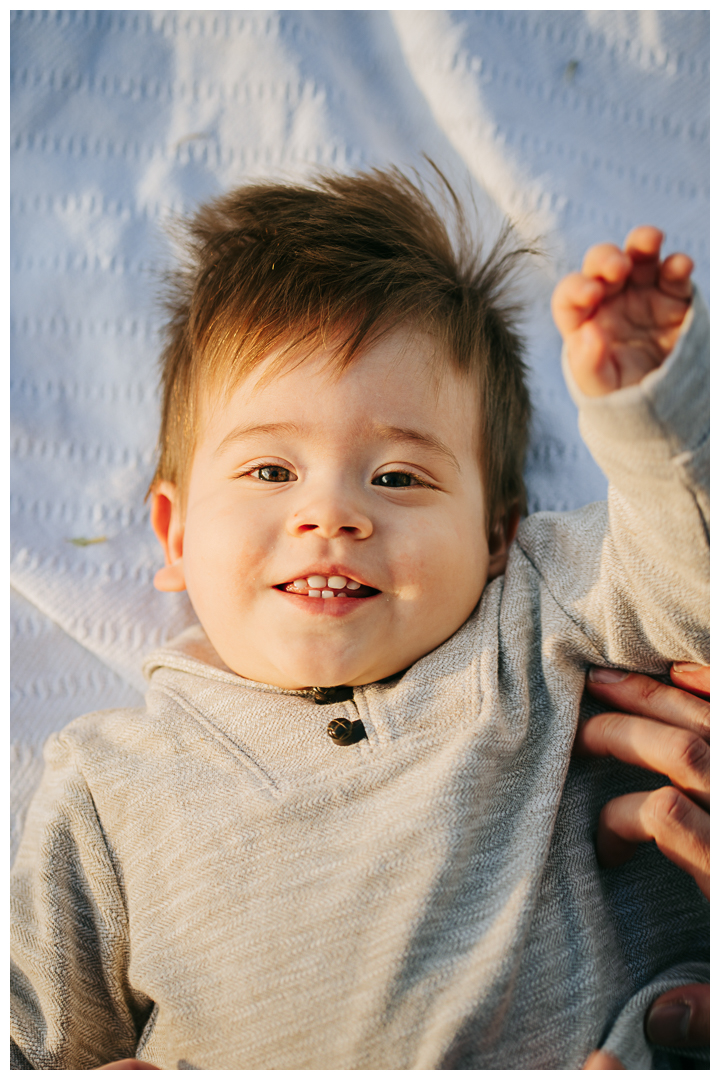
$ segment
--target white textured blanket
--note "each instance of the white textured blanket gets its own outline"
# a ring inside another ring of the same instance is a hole
[[[82,711],[139,700],[141,656],[194,619],[185,597],[156,594],[150,582],[160,560],[143,499],[152,471],[157,415],[158,279],[172,257],[163,230],[168,218],[251,176],[300,176],[318,165],[344,170],[390,163],[425,171],[422,154],[431,156],[461,190],[470,193],[491,225],[508,212],[528,236],[544,235],[551,258],[533,282],[527,327],[537,419],[527,469],[531,509],[566,509],[604,496],[604,481],[577,436],[575,413],[562,381],[547,301],[554,279],[578,263],[587,245],[605,238],[621,242],[632,225],[649,221],[665,228],[669,248],[686,250],[696,261],[696,281],[706,294],[709,275],[709,15],[707,11],[581,12],[443,11],[103,12],[15,12],[12,16],[13,174],[12,436],[14,785],[14,837],[39,774],[39,751],[45,736]]]

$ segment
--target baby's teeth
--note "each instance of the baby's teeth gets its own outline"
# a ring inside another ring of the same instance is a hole
[[[308,585],[311,589],[322,589],[327,587],[328,582],[326,577],[321,575],[313,575],[308,577],[307,581]]]
[[[293,582],[293,587],[297,589],[308,589],[308,583],[306,579],[298,579]]]
[[[347,597],[347,593],[341,591],[337,593],[337,597]]]
[[[347,578],[342,576],[336,575],[338,576],[330,576],[327,582],[328,586],[333,589],[341,589],[345,587],[347,582]]]
[[[346,587],[351,590],[355,590],[360,588],[360,583],[353,580],[349,580]]]
[[[334,594],[332,590],[323,590],[321,594],[323,599],[324,598],[333,598]]]
[[[308,596],[313,597],[321,597],[321,594],[322,595],[320,590],[316,590],[310,589],[308,593]]]

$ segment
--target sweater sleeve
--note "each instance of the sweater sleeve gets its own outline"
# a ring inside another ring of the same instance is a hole
[[[30,811],[11,879],[11,1067],[29,1069],[91,1069],[108,1062],[134,1056],[139,1034],[153,1004],[131,990],[128,980],[129,947],[127,918],[121,885],[88,786],[75,764],[72,745],[61,735],[52,737],[47,746],[45,776]]]
[[[660,368],[647,375],[639,384],[599,398],[588,398],[578,390],[565,366],[570,391],[579,408],[580,433],[609,480],[608,500],[569,514],[536,514],[523,525],[518,536],[520,547],[537,569],[554,599],[582,632],[590,646],[586,658],[591,662],[651,672],[663,672],[673,660],[709,661],[709,330],[707,310],[696,292],[676,346]]]

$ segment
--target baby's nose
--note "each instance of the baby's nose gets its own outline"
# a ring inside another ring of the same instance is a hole
[[[304,507],[292,514],[288,523],[289,531],[294,535],[301,535],[313,531],[327,539],[342,536],[361,540],[371,535],[373,528],[371,519],[360,506],[354,504],[348,499],[329,496],[315,498]]]

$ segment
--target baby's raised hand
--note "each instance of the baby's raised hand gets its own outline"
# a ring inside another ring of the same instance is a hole
[[[623,251],[609,243],[594,246],[586,254],[581,272],[569,275],[558,284],[552,298],[553,317],[566,345],[566,353],[573,376],[580,390],[588,396],[602,396],[620,388],[636,384],[650,371],[660,366],[675,344],[692,295],[691,277],[693,261],[685,254],[673,254],[660,261],[663,232],[651,226],[640,226],[630,232]]]

